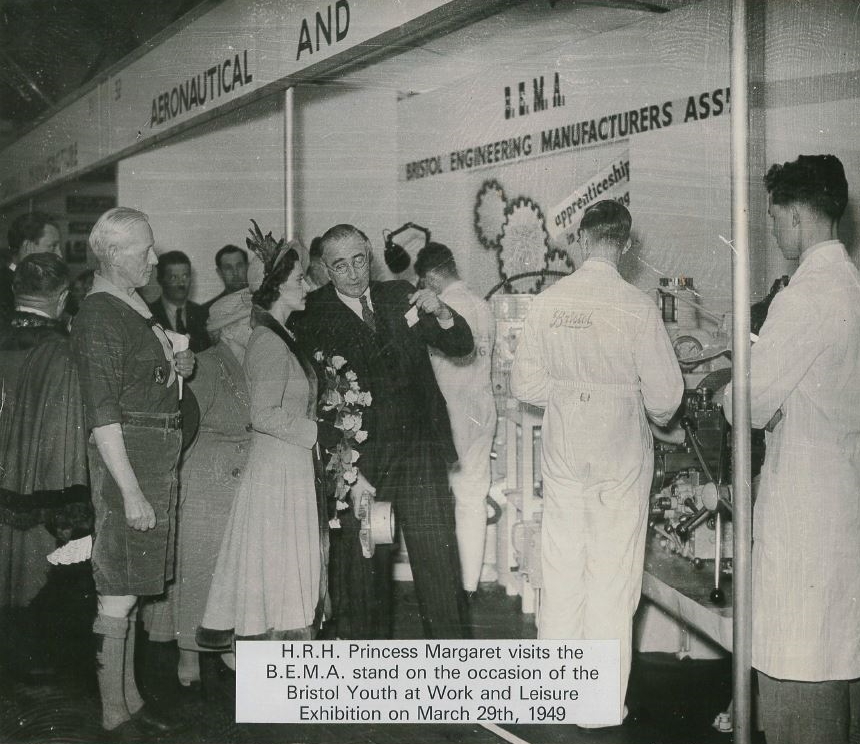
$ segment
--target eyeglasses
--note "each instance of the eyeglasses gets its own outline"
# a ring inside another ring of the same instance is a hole
[[[327,266],[327,269],[341,275],[347,275],[351,266],[355,271],[364,268],[368,262],[368,256],[365,254],[360,254],[353,257],[352,261],[345,260],[339,263],[335,266]]]

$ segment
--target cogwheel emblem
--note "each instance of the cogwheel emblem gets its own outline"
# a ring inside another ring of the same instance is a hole
[[[560,274],[566,275],[572,273],[575,267],[572,259],[566,251],[556,248],[552,248],[547,251],[546,258],[546,276],[541,288],[544,289],[553,284],[560,278]]]
[[[492,179],[484,182],[478,193],[474,209],[474,221],[476,233],[481,244],[488,250],[497,250],[504,226],[507,203],[503,188],[496,180]]]
[[[546,268],[549,236],[546,229],[544,217],[538,205],[529,198],[521,197],[510,203],[506,210],[506,218],[503,228],[498,255],[502,278],[509,279],[526,272],[539,272]],[[541,277],[537,276],[524,283],[530,292],[537,292],[541,285]]]

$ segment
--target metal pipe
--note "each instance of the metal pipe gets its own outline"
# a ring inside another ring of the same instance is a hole
[[[747,41],[747,0],[733,0],[731,15],[731,128],[733,267],[732,279],[733,297],[732,447],[733,451],[733,654],[734,743],[749,744],[751,740],[751,526],[751,479],[750,351],[749,171],[748,153],[749,143],[749,113]]]
[[[715,514],[715,555],[714,578],[714,585],[715,589],[720,589],[721,581],[722,547],[722,516],[718,509]]]
[[[295,184],[294,179],[294,87],[289,87],[284,92],[284,158],[285,182],[284,199],[285,235],[287,242],[295,238],[294,211]]]

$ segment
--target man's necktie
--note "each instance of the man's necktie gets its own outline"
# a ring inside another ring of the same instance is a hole
[[[187,331],[185,323],[183,317],[183,308],[177,308],[176,313],[176,332],[184,335]]]
[[[368,304],[368,300],[365,295],[361,295],[359,298],[361,306],[363,320],[374,333],[376,330],[375,314]]]

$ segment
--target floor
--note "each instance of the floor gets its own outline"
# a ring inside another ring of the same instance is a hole
[[[0,614],[0,742],[68,743],[108,741],[101,729],[90,626],[93,599],[85,572],[64,566],[31,608]],[[202,684],[182,689],[175,678],[176,645],[149,642],[144,633],[138,648],[138,679],[150,704],[182,725],[180,731],[158,740],[167,744],[435,744],[501,744],[504,739],[477,725],[432,724],[396,725],[344,724],[294,725],[288,724],[238,725],[233,721],[234,678],[215,655],[203,655]],[[711,725],[716,715],[727,706],[731,697],[730,663],[726,661],[677,660],[672,654],[638,654],[634,661],[628,698],[631,715],[625,725],[609,729],[587,730],[571,725],[506,725],[506,731],[531,744],[602,742],[620,744],[729,744],[732,735],[717,733]],[[483,586],[472,605],[476,638],[535,638],[534,618],[519,612],[518,599],[509,597],[495,585]],[[420,628],[411,583],[400,582],[396,591],[396,637],[419,638]]]

